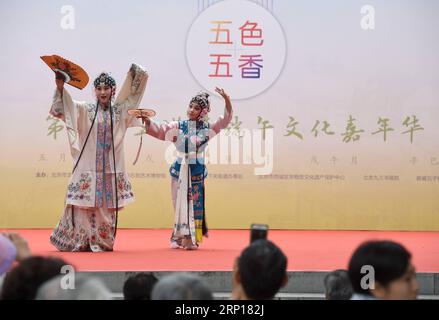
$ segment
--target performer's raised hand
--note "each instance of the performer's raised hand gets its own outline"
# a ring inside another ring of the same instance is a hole
[[[228,95],[227,94],[224,90],[224,89],[217,87],[216,86],[215,91],[219,94],[226,100],[230,100],[230,96]]]
[[[217,87],[216,86],[215,91],[223,97],[225,101],[225,107],[228,113],[232,112],[232,106],[230,96],[226,93],[224,89]]]
[[[141,114],[140,114],[136,116],[136,118],[141,119],[142,119],[143,124],[146,124],[144,125],[149,126],[150,124],[150,118]]]
[[[60,73],[55,73],[55,80],[57,88],[61,93],[63,92],[64,82],[65,82],[64,79],[63,75],[59,74]]]

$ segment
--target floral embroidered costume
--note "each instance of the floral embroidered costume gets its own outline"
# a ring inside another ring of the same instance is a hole
[[[132,116],[128,115],[127,110],[137,108],[143,96],[148,76],[147,72],[140,66],[136,64],[132,64],[124,83],[115,102],[105,109],[98,103],[78,102],[73,100],[65,88],[62,93],[57,89],[49,113],[65,122],[74,168],[68,184],[64,212],[59,222],[50,237],[51,243],[61,251],[112,251],[114,243],[117,225],[117,212],[135,200],[125,167],[123,140],[128,127],[142,127],[141,121]],[[115,82],[108,74],[103,73],[95,81],[95,87],[100,83],[105,83],[115,89]]]
[[[206,236],[208,232],[205,215],[205,193],[204,180],[207,176],[207,171],[204,161],[204,150],[209,140],[215,135],[228,126],[232,118],[231,105],[225,108],[224,115],[219,117],[215,122],[209,123],[205,118],[210,109],[207,93],[201,93],[191,99],[191,104],[195,103],[202,108],[199,118],[195,121],[190,120],[176,121],[161,125],[150,119],[146,126],[146,133],[158,139],[173,141],[178,151],[178,157],[170,168],[171,182],[171,191],[174,209],[174,226],[171,238],[171,248],[177,248],[182,247],[182,240],[187,239],[193,244],[185,247],[187,249],[196,249],[202,240],[203,235]]]

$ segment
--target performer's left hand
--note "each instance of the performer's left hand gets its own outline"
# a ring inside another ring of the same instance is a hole
[[[230,100],[230,96],[228,95],[227,94],[224,90],[224,89],[217,87],[216,86],[215,91],[219,94],[226,100]]]
[[[145,125],[149,125],[150,123],[150,118],[142,115],[137,115],[139,116],[135,116],[137,117],[135,118],[142,119],[142,121]]]

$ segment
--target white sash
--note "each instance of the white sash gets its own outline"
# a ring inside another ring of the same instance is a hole
[[[197,244],[196,239],[194,215],[193,204],[192,195],[191,197],[192,190],[191,175],[189,163],[189,158],[188,154],[183,156],[179,174],[177,190],[177,195],[175,211],[175,215],[174,236],[177,238],[190,235],[192,240],[192,244]]]

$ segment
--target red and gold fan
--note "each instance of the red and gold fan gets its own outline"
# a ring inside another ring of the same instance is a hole
[[[78,65],[60,56],[56,55],[50,55],[46,56],[42,56],[40,57],[49,67],[52,70],[56,73],[56,78],[63,78],[64,82],[72,86],[82,90],[87,85],[89,81],[89,77],[85,70]]]

